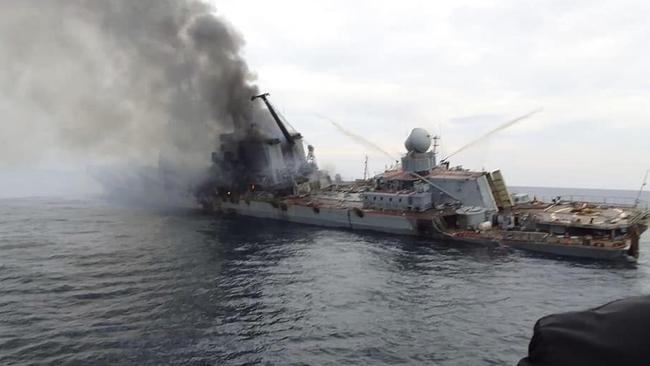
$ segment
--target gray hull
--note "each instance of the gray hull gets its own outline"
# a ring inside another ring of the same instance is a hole
[[[634,258],[628,255],[629,246],[618,248],[608,248],[570,245],[566,245],[543,243],[531,242],[527,243],[523,242],[504,242],[503,244],[517,249],[534,252],[561,256],[598,259],[605,260],[634,260]]]
[[[371,213],[365,212],[360,215],[354,209],[346,208],[328,208],[324,207],[316,209],[304,206],[296,205],[277,207],[268,202],[258,201],[251,201],[247,203],[242,200],[238,203],[222,202],[219,210],[225,213],[234,214],[252,217],[272,219],[305,224],[329,227],[346,228],[356,230],[369,230],[402,235],[422,235],[422,230],[418,229],[417,222],[405,216],[391,214]]]
[[[452,236],[429,225],[423,226],[428,220],[418,220],[406,215],[387,214],[378,212],[365,212],[361,213],[351,208],[327,208],[323,207],[318,209],[297,205],[282,206],[262,201],[240,201],[235,203],[231,202],[220,202],[215,209],[219,212],[244,216],[278,220],[310,225],[372,231],[402,235],[423,236],[442,241],[489,246],[503,245],[522,250],[547,254],[570,257],[589,258],[604,260],[629,260],[634,258],[628,256],[628,247],[609,249],[609,248],[551,244],[540,242],[502,241],[476,238],[464,238]]]

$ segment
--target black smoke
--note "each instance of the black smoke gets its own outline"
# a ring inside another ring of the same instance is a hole
[[[57,159],[80,160],[87,164],[132,161],[144,164],[157,164],[160,159],[171,160],[172,164],[206,166],[210,163],[210,152],[217,148],[218,135],[238,127],[246,128],[254,120],[256,125],[273,131],[273,125],[259,103],[251,103],[250,97],[259,92],[254,84],[255,77],[242,56],[243,38],[213,7],[203,1],[187,0],[64,0],[33,1],[3,1],[0,16],[0,122],[2,129],[0,140],[0,164],[12,164]]]
[[[175,148],[184,153],[198,153],[207,157],[218,133],[249,122],[259,107],[248,99],[258,91],[253,84],[254,78],[241,54],[244,40],[226,20],[215,14],[215,9],[201,1],[177,0],[103,0],[99,1],[59,0],[30,2],[18,1],[3,3],[3,10],[0,14],[0,92],[3,98],[2,126],[28,140],[33,135],[45,135],[52,144],[78,153],[145,156],[155,157],[164,148]],[[1,154],[0,159],[12,159],[11,155]],[[33,149],[32,153],[39,155],[39,149]]]

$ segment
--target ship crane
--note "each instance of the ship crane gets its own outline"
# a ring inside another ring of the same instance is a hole
[[[271,94],[267,93],[263,93],[258,95],[250,97],[252,102],[256,99],[261,98],[267,107],[273,118],[277,124],[286,140],[290,145],[294,145],[295,141],[294,137],[290,134],[285,125],[280,118],[275,110],[270,103],[267,98]]]

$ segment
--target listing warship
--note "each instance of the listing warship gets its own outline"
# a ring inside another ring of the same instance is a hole
[[[647,228],[649,211],[638,204],[612,204],[565,200],[558,196],[548,203],[526,194],[510,194],[500,171],[487,172],[466,170],[459,166],[451,167],[449,161],[437,161],[436,145],[427,131],[420,128],[413,129],[405,143],[406,152],[401,158],[401,163],[373,177],[349,182],[333,179],[317,166],[313,147],[308,144],[306,154],[301,134],[290,129],[268,100],[268,93],[251,97],[251,103],[264,102],[280,133],[274,136],[252,124],[236,126],[233,132],[220,135],[220,148],[212,154],[211,178],[198,189],[196,195],[201,207],[211,212],[287,221],[296,223],[427,237],[433,240],[509,247],[554,255],[614,260],[635,260],[639,254],[639,237]]]

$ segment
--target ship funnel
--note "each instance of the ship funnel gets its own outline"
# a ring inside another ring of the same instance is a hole
[[[424,153],[430,148],[431,144],[431,136],[428,131],[422,128],[414,128],[406,140],[404,144],[408,152]]]

